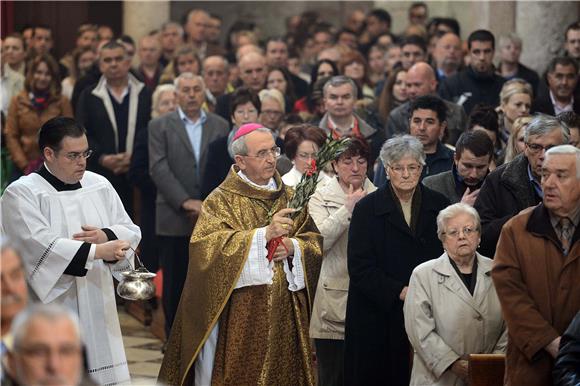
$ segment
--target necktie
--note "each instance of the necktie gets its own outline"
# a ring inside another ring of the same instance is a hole
[[[572,230],[573,228],[571,220],[568,218],[563,218],[559,221],[560,235],[560,239],[565,256],[568,254],[570,246],[570,242],[572,234]]]

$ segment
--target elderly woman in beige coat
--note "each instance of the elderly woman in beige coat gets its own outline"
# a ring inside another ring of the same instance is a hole
[[[368,193],[377,189],[366,176],[367,168],[370,156],[370,150],[364,139],[353,137],[347,149],[332,164],[336,177],[331,179],[324,185],[319,187],[309,202],[309,211],[324,239],[323,248],[324,252],[322,266],[315,297],[310,326],[310,337],[314,339],[317,356],[319,386],[335,385],[343,386],[344,338],[345,317],[349,280],[347,265],[347,254],[348,232],[353,209],[356,203]]]
[[[437,232],[446,252],[440,257],[422,264],[415,268],[412,274],[404,306],[405,327],[410,341],[414,349],[414,358],[410,385],[437,385],[446,386],[467,384],[467,358],[469,354],[482,353],[505,353],[507,342],[506,325],[502,318],[500,304],[490,274],[493,261],[475,252],[479,242],[481,229],[479,216],[476,210],[467,205],[459,203],[450,206],[440,212],[437,218]]]

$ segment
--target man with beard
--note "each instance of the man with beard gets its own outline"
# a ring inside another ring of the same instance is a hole
[[[493,159],[494,151],[494,147],[492,142],[488,135],[481,131],[470,131],[462,134],[456,144],[454,163],[452,170],[435,175],[427,177],[423,180],[423,184],[428,187],[443,194],[450,200],[452,204],[460,202],[473,206],[485,178],[489,171],[489,165]]]

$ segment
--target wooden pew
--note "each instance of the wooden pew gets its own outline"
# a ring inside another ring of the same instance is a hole
[[[470,354],[468,360],[468,384],[471,386],[499,386],[503,385],[505,369],[505,354]]]

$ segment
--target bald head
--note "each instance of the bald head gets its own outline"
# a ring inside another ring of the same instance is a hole
[[[244,85],[245,86],[250,88],[257,92],[264,88],[267,74],[266,67],[266,60],[264,56],[255,52],[250,52],[240,58],[238,66],[240,70],[240,77]]]
[[[227,87],[228,75],[228,62],[223,56],[208,56],[203,63],[203,76],[207,87],[211,92],[216,97],[224,94]]]
[[[412,100],[420,96],[434,94],[437,86],[437,82],[434,71],[430,65],[424,62],[419,62],[410,67],[407,73],[406,81],[407,93],[410,100]]]
[[[451,75],[452,73],[456,72],[460,65],[462,59],[461,50],[461,41],[459,37],[453,33],[447,33],[440,37],[437,42],[433,54],[437,68],[443,70],[447,75]]]
[[[236,54],[236,60],[239,62],[242,57],[252,52],[260,54],[263,54],[263,50],[258,46],[254,44],[244,44],[237,49]]]

